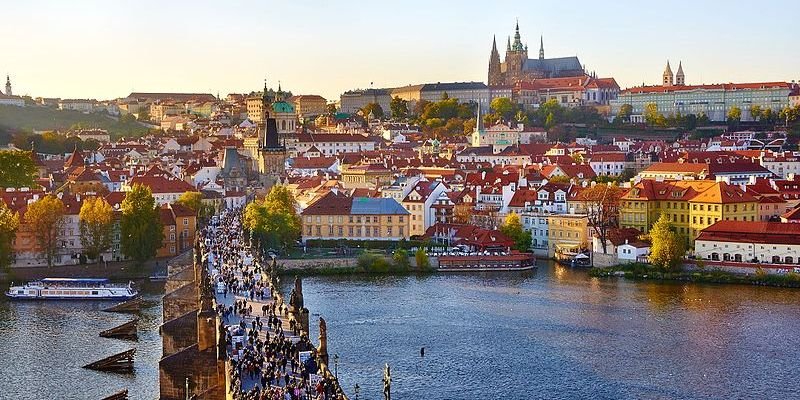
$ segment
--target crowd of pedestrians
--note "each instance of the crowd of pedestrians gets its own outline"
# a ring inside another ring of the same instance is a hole
[[[342,398],[337,393],[335,380],[317,374],[319,368],[313,355],[317,352],[308,337],[289,315],[289,310],[271,284],[262,268],[271,268],[258,261],[259,257],[253,254],[244,236],[241,220],[241,211],[225,212],[200,233],[205,262],[210,274],[217,301],[217,311],[225,327],[225,343],[231,376],[229,389],[235,399],[250,400],[297,400],[306,399],[329,400]],[[301,353],[308,355],[313,354],[301,362]]]

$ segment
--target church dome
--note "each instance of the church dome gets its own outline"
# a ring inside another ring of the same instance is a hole
[[[283,101],[279,101],[274,103],[273,103],[272,107],[274,112],[277,113],[293,113],[296,111],[295,110],[293,105],[287,102]]]

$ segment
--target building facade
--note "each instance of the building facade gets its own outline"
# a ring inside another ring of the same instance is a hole
[[[350,197],[333,190],[309,206],[301,213],[303,242],[316,239],[329,240],[400,240],[409,238],[409,213],[395,199],[385,198]]]

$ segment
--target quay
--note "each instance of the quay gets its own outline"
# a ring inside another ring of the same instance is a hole
[[[163,356],[159,363],[160,399],[271,399],[275,398],[310,399],[347,399],[337,380],[328,367],[327,332],[324,319],[319,319],[318,346],[311,343],[308,310],[304,307],[301,281],[297,277],[288,302],[280,291],[275,262],[267,263],[255,246],[245,240],[240,219],[241,213],[231,212],[219,216],[220,224],[202,229],[195,244],[193,262],[188,268],[169,267],[163,302],[163,323],[161,327]]]

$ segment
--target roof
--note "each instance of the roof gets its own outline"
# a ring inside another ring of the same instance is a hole
[[[200,101],[217,101],[216,97],[211,94],[197,93],[161,93],[139,92],[133,92],[127,96],[127,99],[165,100],[187,101],[189,100]]]
[[[326,194],[306,208],[302,213],[304,215],[344,215],[348,214],[357,215],[407,215],[410,213],[398,203],[395,199],[390,198],[351,197],[342,193],[331,191]]]
[[[296,111],[295,110],[293,105],[287,102],[283,101],[279,101],[274,103],[273,102],[272,108],[274,112],[279,113],[293,113]]]
[[[658,172],[681,173],[688,173],[699,174],[707,171],[708,165],[704,163],[695,163],[659,162],[651,165],[642,172]]]
[[[720,220],[702,231],[696,240],[703,241],[723,241],[743,243],[783,244],[794,245],[800,245],[800,224],[790,223],[751,221],[742,221]]]
[[[625,90],[619,94],[620,98],[624,95],[631,94],[664,93],[703,90],[721,90],[732,91],[737,90],[770,89],[782,89],[791,90],[791,84],[786,82],[759,82],[755,83],[729,83],[701,85],[684,85],[662,86],[647,86],[631,88]]]
[[[524,61],[523,70],[528,71],[532,70],[537,71],[543,71],[558,75],[557,74],[562,71],[584,70],[579,60],[575,55],[570,57],[565,57],[545,59],[528,59]]]
[[[474,90],[488,89],[488,86],[482,82],[458,82],[444,83],[438,82],[436,83],[422,84],[420,90],[421,92],[444,91]]]
[[[358,197],[354,197],[352,203],[351,214],[364,215],[406,215],[410,213],[404,208],[393,198],[380,198]]]

